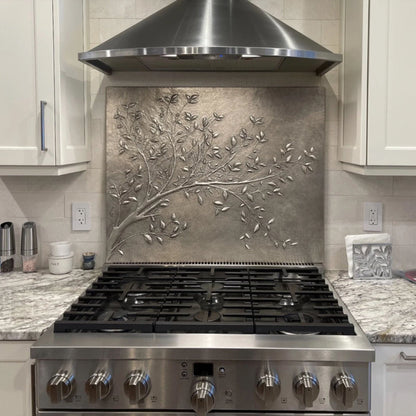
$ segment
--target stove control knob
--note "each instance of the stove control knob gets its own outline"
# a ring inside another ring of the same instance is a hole
[[[212,409],[214,405],[214,401],[215,387],[213,383],[205,379],[201,379],[196,381],[193,386],[192,391],[191,400],[191,404],[193,409],[198,416],[206,416],[208,412]]]
[[[103,370],[100,370],[91,375],[86,382],[85,387],[86,392],[89,397],[91,402],[96,402],[96,401],[105,399],[110,393],[112,388],[112,377],[110,373]]]
[[[143,371],[139,370],[133,370],[127,377],[124,384],[124,388],[127,395],[132,403],[136,403],[145,398],[149,394],[151,387],[151,381],[149,375]]]
[[[317,378],[312,374],[308,372],[303,372],[296,377],[295,378],[293,384],[295,393],[298,398],[305,407],[312,407],[314,401],[318,397],[319,391],[319,384]]]
[[[358,389],[357,384],[354,377],[344,372],[342,372],[333,378],[331,385],[336,398],[341,402],[348,408],[352,406],[358,395]]]
[[[52,403],[57,403],[67,398],[71,395],[73,387],[74,379],[73,375],[66,371],[59,371],[48,381],[47,386],[47,393],[50,398]]]
[[[258,380],[256,388],[256,392],[259,398],[264,401],[266,405],[270,405],[274,401],[276,400],[280,393],[280,381],[277,373],[273,371],[267,370]]]

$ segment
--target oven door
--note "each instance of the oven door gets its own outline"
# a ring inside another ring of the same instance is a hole
[[[195,412],[119,412],[115,411],[105,412],[107,411],[96,413],[98,412],[78,411],[40,411],[36,414],[39,416],[195,416]],[[222,413],[210,412],[207,416],[285,416],[370,416],[370,413],[362,414],[364,413],[317,413],[312,410],[305,413],[262,413],[247,413],[243,412],[237,413],[230,413],[232,412]]]

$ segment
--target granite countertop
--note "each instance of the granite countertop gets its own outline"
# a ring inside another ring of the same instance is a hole
[[[70,273],[61,275],[50,274],[46,271],[34,273],[13,272],[0,274],[0,340],[37,340],[42,333],[71,305],[101,272],[100,270],[85,271],[81,270],[74,270]]]
[[[15,272],[0,274],[0,340],[36,340],[83,292],[101,272],[100,270],[85,271],[81,270],[75,270],[68,274],[60,275],[53,275],[46,272],[30,273]],[[362,280],[350,279],[345,272],[326,272],[326,276],[333,286],[370,341],[374,343],[416,343],[416,285],[399,278],[383,280]]]
[[[363,280],[352,279],[344,272],[327,272],[326,276],[333,286],[370,341],[374,343],[416,343],[416,285],[400,278]]]

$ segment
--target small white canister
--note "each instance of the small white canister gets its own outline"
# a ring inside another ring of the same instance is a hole
[[[50,256],[55,257],[66,257],[70,256],[71,252],[71,246],[72,246],[71,242],[67,241],[56,241],[58,242],[53,242],[49,243],[50,249]]]
[[[49,268],[50,273],[55,274],[62,274],[69,273],[72,271],[73,265],[73,253],[72,251],[69,255],[65,256],[54,256],[50,255],[48,258]]]

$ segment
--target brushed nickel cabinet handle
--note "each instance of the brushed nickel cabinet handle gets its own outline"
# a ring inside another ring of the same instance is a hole
[[[49,150],[46,148],[45,139],[45,107],[47,104],[47,102],[45,101],[40,101],[40,113],[41,141],[41,151],[45,152]]]
[[[410,356],[408,355],[404,352],[400,352],[400,355],[403,360],[410,361],[416,361],[416,356]]]

